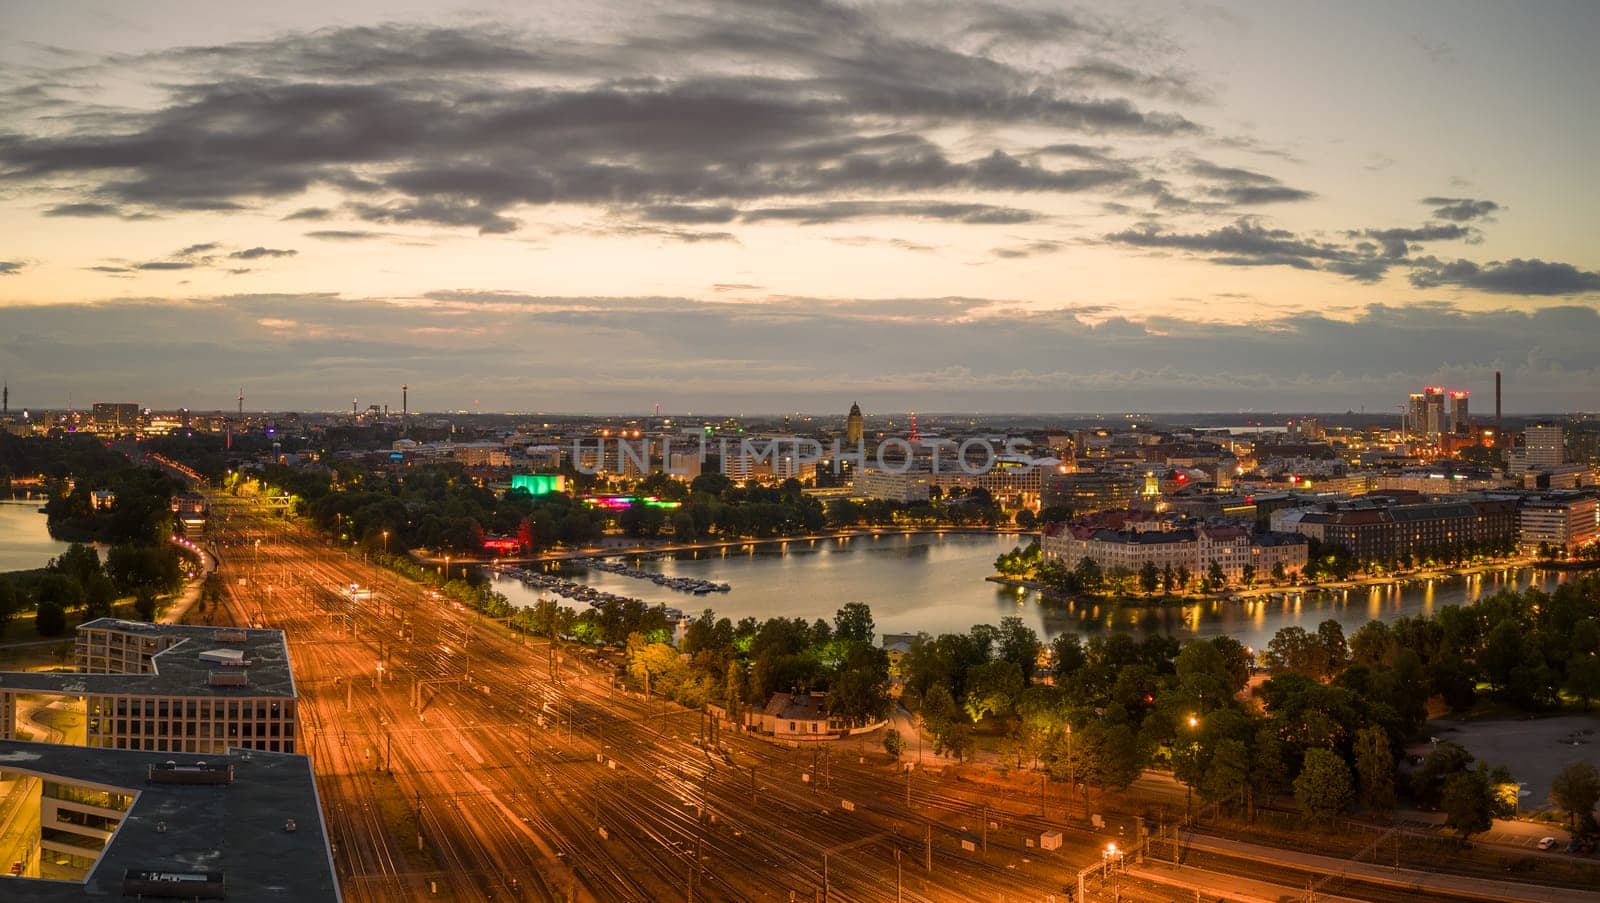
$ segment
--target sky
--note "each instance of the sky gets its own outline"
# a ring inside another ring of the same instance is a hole
[[[407,383],[413,409],[632,412],[840,412],[858,400],[868,412],[1389,411],[1424,384],[1473,390],[1476,411],[1492,409],[1493,372],[1504,370],[1508,413],[1600,409],[1600,181],[1592,177],[1600,6],[1586,2],[1121,2],[1115,3],[547,2],[140,3],[0,0],[0,370],[16,408],[133,400],[151,407],[230,408],[242,386],[250,409],[334,409],[398,402]]]

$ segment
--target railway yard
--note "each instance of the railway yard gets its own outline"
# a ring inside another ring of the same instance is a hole
[[[212,620],[285,629],[302,706],[300,751],[312,756],[344,896],[355,903],[409,900],[686,901],[1064,901],[1075,898],[1080,882],[1090,900],[1195,900],[1202,894],[1177,883],[1160,884],[1105,865],[1107,844],[1117,843],[1131,866],[1138,829],[1133,819],[1110,819],[1098,830],[1066,812],[1064,791],[1002,794],[919,769],[897,774],[882,755],[863,759],[817,748],[792,749],[756,738],[671,703],[626,691],[588,654],[524,636],[328,544],[296,524],[219,497],[212,520],[226,593]],[[1283,899],[1304,899],[1310,884],[1322,893],[1378,900],[1419,899],[1404,889],[1319,883],[1321,876],[1207,855],[1213,881],[1235,874],[1282,880]],[[1038,839],[1047,831],[1061,831],[1060,849],[1042,850]]]

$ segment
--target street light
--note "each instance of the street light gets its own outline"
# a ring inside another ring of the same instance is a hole
[[[383,545],[384,551],[387,555],[387,544],[389,536],[389,531],[387,530],[382,531]]]
[[[1186,806],[1185,825],[1192,825],[1192,795],[1194,774],[1189,774],[1190,780],[1185,782],[1186,788]],[[1195,767],[1198,754],[1198,738],[1191,740],[1189,750],[1190,759],[1189,763],[1191,770]],[[1195,731],[1199,725],[1199,719],[1195,714],[1189,714],[1187,721],[1188,726],[1191,731]]]

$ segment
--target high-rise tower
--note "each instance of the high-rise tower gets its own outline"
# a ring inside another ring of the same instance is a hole
[[[848,414],[846,428],[846,441],[850,446],[859,446],[864,440],[864,430],[862,414],[858,403],[853,403]]]

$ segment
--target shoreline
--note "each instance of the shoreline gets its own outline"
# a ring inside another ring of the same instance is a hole
[[[1042,597],[1073,602],[1106,603],[1139,607],[1172,607],[1204,602],[1229,601],[1247,602],[1275,595],[1299,595],[1317,593],[1331,593],[1371,587],[1463,579],[1495,571],[1513,571],[1525,569],[1570,573],[1600,570],[1600,561],[1543,562],[1527,557],[1480,565],[1411,573],[1402,575],[1308,584],[1274,585],[1232,589],[1213,594],[1163,595],[1089,596],[1057,593],[1038,581],[995,573],[985,578],[986,582],[1038,592]]]
[[[482,566],[496,564],[533,564],[583,559],[624,557],[768,545],[871,537],[959,534],[969,535],[1022,536],[1032,533],[1017,527],[1001,528],[975,527],[920,527],[916,528],[867,528],[792,536],[764,538],[744,538],[679,544],[670,542],[652,546],[603,547],[527,556],[485,558],[448,556],[452,565]],[[434,566],[444,564],[444,555],[422,555],[413,550],[406,555],[419,564]]]

